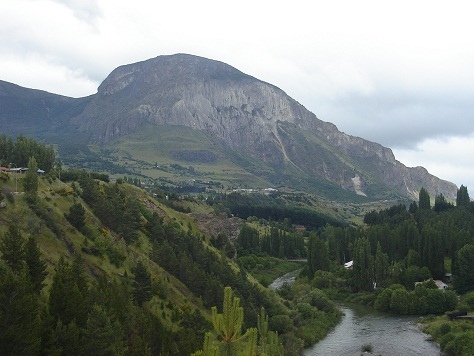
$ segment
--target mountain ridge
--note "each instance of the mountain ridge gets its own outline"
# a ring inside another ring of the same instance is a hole
[[[216,150],[229,149],[248,159],[260,161],[273,172],[265,177],[271,184],[295,188],[301,179],[332,188],[323,188],[320,193],[331,195],[328,191],[340,189],[374,199],[399,196],[414,199],[422,186],[435,195],[442,194],[449,199],[455,199],[457,186],[417,168],[410,168],[397,161],[391,149],[370,141],[341,132],[334,124],[323,121],[279,88],[248,75],[222,62],[186,54],[166,55],[126,65],[114,69],[100,85],[96,94],[67,102],[60,114],[54,117],[60,123],[52,131],[82,138],[85,142],[107,147],[113,145],[117,140],[138,132],[148,125],[156,127],[173,126],[185,126],[205,133]],[[259,176],[263,174],[257,168],[249,173]],[[179,141],[173,151],[179,158]],[[159,152],[170,157],[170,152]]]

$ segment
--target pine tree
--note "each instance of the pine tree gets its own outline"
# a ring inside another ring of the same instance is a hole
[[[131,270],[134,275],[133,288],[134,288],[133,292],[133,296],[138,305],[141,306],[144,302],[148,301],[152,298],[151,277],[150,273],[148,271],[142,261],[138,261],[137,265]]]
[[[1,257],[12,270],[14,272],[18,272],[22,269],[24,262],[25,257],[24,246],[25,242],[20,230],[17,225],[11,224],[8,229],[4,234],[2,239],[0,241],[0,249]]]
[[[98,305],[94,305],[88,317],[86,325],[82,335],[83,353],[86,355],[117,355],[124,354],[125,348],[123,331],[120,324],[109,317],[104,309]]]
[[[60,319],[65,326],[74,321],[80,327],[84,327],[87,320],[88,306],[88,292],[87,283],[81,269],[80,258],[76,257],[74,264],[71,266],[62,256],[58,263],[51,288],[49,300],[49,306],[50,312],[56,323]]]
[[[228,356],[236,356],[242,354],[252,356],[257,354],[257,350],[256,346],[257,340],[257,329],[253,328],[247,329],[246,333],[242,333],[243,321],[243,309],[240,305],[240,298],[234,297],[231,287],[224,287],[223,313],[219,314],[215,306],[211,308],[212,314],[213,331],[206,334],[203,350],[194,353],[193,356],[221,355]]]
[[[77,230],[81,231],[82,229],[85,225],[85,210],[81,203],[77,202],[70,207],[69,212],[65,214],[66,219],[71,223],[71,225],[75,227]]]
[[[47,275],[46,268],[46,264],[41,258],[41,253],[38,247],[35,237],[30,236],[27,241],[25,248],[25,257],[26,263],[28,267],[28,272],[30,277],[33,290],[37,293],[41,291],[44,285],[43,283]]]
[[[19,271],[13,272],[10,268],[7,272],[0,273],[0,355],[33,355],[38,354],[40,346],[39,300],[31,288],[26,266]]]

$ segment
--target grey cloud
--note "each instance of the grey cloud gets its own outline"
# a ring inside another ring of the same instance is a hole
[[[464,96],[460,96],[453,93],[443,93],[444,95],[432,95],[424,93],[413,93],[377,92],[370,96],[352,95],[331,103],[327,109],[331,114],[331,119],[319,117],[326,121],[330,121],[337,125],[339,129],[351,135],[359,136],[392,148],[404,148],[409,149],[414,148],[416,144],[428,138],[439,138],[449,136],[467,136],[474,132],[474,104]]]
[[[71,9],[76,17],[81,20],[86,22],[93,23],[102,16],[102,12],[99,5],[97,0],[54,0],[54,1],[63,5]]]

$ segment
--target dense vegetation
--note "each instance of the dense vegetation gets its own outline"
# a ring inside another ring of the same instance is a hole
[[[460,186],[455,205],[449,202],[441,195],[435,197],[433,206],[428,192],[422,187],[418,202],[412,202],[410,206],[398,205],[379,211],[370,211],[364,218],[365,225],[357,228],[326,226],[319,235],[311,235],[308,245],[308,263],[304,272],[314,287],[321,288],[331,295],[367,303],[380,310],[394,313],[419,315],[434,314],[442,314],[456,309],[458,305],[457,293],[462,294],[474,290],[474,205],[470,200],[466,187]],[[444,281],[447,273],[453,277],[452,289],[439,289],[434,280]],[[351,269],[346,269],[341,265],[352,260]],[[471,337],[466,336],[465,341]]]
[[[106,176],[84,171],[62,171],[62,182],[54,169],[44,176],[36,175],[37,159],[33,156],[26,162],[29,168],[26,174],[4,173],[0,185],[1,197],[6,203],[0,213],[0,347],[0,353],[7,355],[30,354],[91,354],[188,355],[200,349],[216,328],[216,315],[210,310],[226,301],[226,289],[230,287],[242,308],[241,329],[256,330],[254,355],[274,354],[272,350],[283,350],[285,355],[300,355],[304,346],[321,339],[341,316],[335,305],[314,288],[302,291],[288,289],[281,296],[259,284],[244,265],[240,266],[229,258],[225,247],[231,244],[227,236],[219,236],[225,243],[216,245],[216,238],[203,234],[189,217],[160,203],[144,191],[122,181],[111,183]],[[266,238],[271,246],[278,241],[293,241],[267,251],[264,247],[259,258],[277,263],[278,259],[269,254],[305,255],[304,238],[275,228]],[[11,175],[20,186],[19,193],[13,193]],[[198,201],[195,208],[208,209],[207,205]]]

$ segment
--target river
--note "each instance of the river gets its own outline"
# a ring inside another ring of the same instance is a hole
[[[428,335],[423,333],[418,327],[416,323],[417,318],[413,316],[400,316],[379,312],[372,308],[355,304],[344,304],[339,307],[345,313],[340,323],[320,342],[305,350],[304,356],[322,355],[326,356],[363,355],[362,346],[367,344],[372,346],[372,355],[396,356],[403,355],[423,355],[432,356],[443,355],[438,345],[428,339]],[[292,283],[299,271],[295,271],[277,279],[269,287],[273,289],[278,289],[285,283]]]

